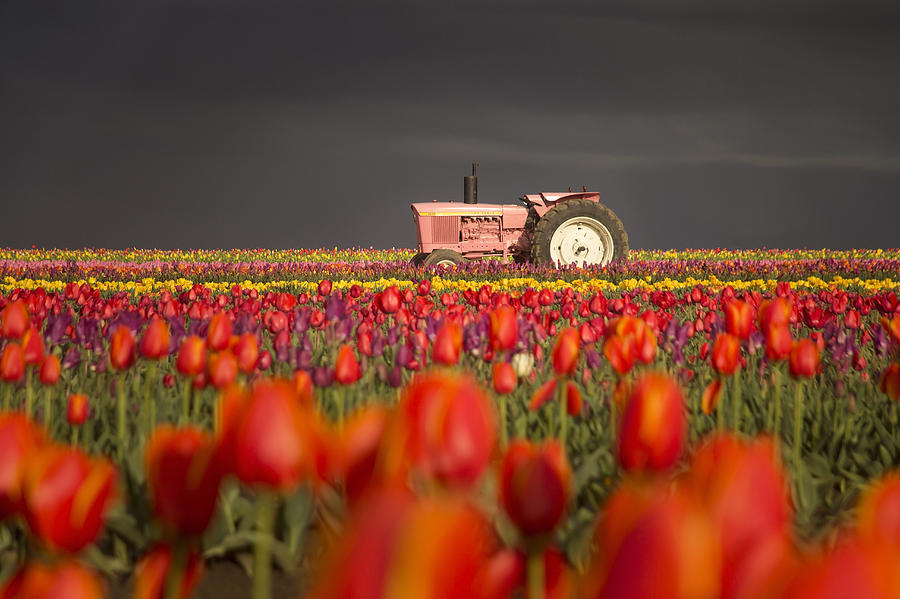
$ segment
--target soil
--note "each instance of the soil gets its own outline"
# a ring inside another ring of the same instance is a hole
[[[248,599],[251,595],[251,579],[237,563],[227,561],[207,562],[205,573],[191,599]],[[272,599],[300,599],[305,582],[298,573],[290,574],[275,569],[272,578]],[[131,579],[119,582],[113,581],[109,586],[109,599],[131,599],[135,596]]]

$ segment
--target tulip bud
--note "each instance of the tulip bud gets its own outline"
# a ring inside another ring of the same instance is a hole
[[[658,374],[649,374],[639,379],[632,389],[630,398],[624,412],[619,435],[619,461],[625,470],[666,470],[675,464],[683,449],[686,433],[686,419],[683,395],[677,383],[666,376]]]
[[[557,338],[552,353],[552,362],[554,370],[557,375],[573,375],[577,364],[580,348],[578,331],[574,328],[568,327],[562,331]]]
[[[28,314],[26,305],[24,301],[20,299],[7,305],[0,315],[0,320],[2,320],[2,336],[8,339],[19,339],[24,335],[28,327]]]
[[[41,333],[37,328],[32,326],[28,328],[22,339],[23,357],[26,365],[33,365],[40,364],[44,357],[44,342]]]
[[[789,357],[793,346],[793,340],[789,329],[786,324],[777,324],[769,327],[766,332],[766,356],[771,361],[783,360]]]
[[[183,340],[176,359],[176,368],[181,375],[189,377],[195,377],[206,369],[206,342],[201,337],[191,335]]]
[[[122,325],[120,325],[115,328],[110,339],[109,357],[111,366],[117,370],[124,370],[130,367],[134,363],[135,357],[135,341],[134,337],[129,329]]]
[[[239,337],[232,350],[236,358],[239,370],[244,373],[249,374],[256,368],[259,358],[259,350],[257,340],[255,335],[251,333],[245,333]]]
[[[86,421],[88,409],[88,400],[86,395],[82,394],[72,394],[68,396],[67,409],[67,420],[70,425],[75,426],[80,426]]]
[[[238,367],[236,358],[231,351],[226,350],[221,352],[210,354],[207,365],[207,372],[209,383],[213,385],[217,390],[221,390],[234,382],[237,376]]]
[[[728,333],[740,339],[745,340],[749,338],[752,328],[754,316],[752,306],[744,301],[736,300],[730,300],[725,305],[726,329]]]
[[[718,335],[714,343],[711,355],[712,357],[712,364],[718,373],[726,376],[731,375],[735,372],[739,365],[740,351],[740,342],[737,336],[727,333],[723,333]]]
[[[494,362],[492,370],[492,377],[493,387],[496,393],[501,394],[508,394],[515,390],[517,383],[517,376],[511,364],[506,362]]]
[[[59,359],[55,355],[51,354],[42,361],[39,373],[39,377],[42,384],[49,386],[56,385],[58,382],[60,377],[61,367]]]
[[[810,378],[815,376],[820,360],[819,350],[814,342],[809,339],[802,339],[795,343],[789,357],[789,368],[791,376]]]
[[[516,310],[512,306],[506,305],[502,305],[495,309],[490,314],[490,340],[491,346],[495,352],[504,351],[508,351],[514,349],[518,339],[518,318]]]
[[[353,384],[361,378],[361,371],[360,364],[350,344],[343,344],[339,349],[335,365],[334,380],[341,385],[346,385]]]
[[[148,359],[157,360],[167,355],[168,351],[170,335],[169,326],[167,322],[158,318],[154,318],[149,323],[141,339],[139,348],[141,355]]]
[[[24,415],[17,413],[6,414],[0,413],[0,482],[0,521],[19,512],[22,508],[22,485],[24,476],[32,454],[37,452],[44,441],[42,432]]]
[[[332,290],[332,285],[331,281],[327,279],[324,279],[319,282],[317,290],[320,296],[329,296]]]
[[[502,459],[499,478],[500,503],[510,519],[522,533],[528,536],[551,533],[564,517],[572,492],[572,474],[561,445],[555,439],[538,446],[522,439],[511,443]]]
[[[432,360],[437,363],[449,366],[455,365],[458,363],[462,347],[462,329],[458,324],[450,320],[444,320],[437,332],[432,349]]]
[[[890,399],[896,401],[900,398],[900,364],[894,363],[889,366],[882,374],[879,381],[879,385],[880,389],[883,393],[887,394]]]
[[[219,312],[215,314],[210,322],[207,333],[207,343],[212,351],[220,351],[227,348],[231,339],[233,326],[231,321],[226,312]]]
[[[390,286],[381,293],[379,302],[381,310],[386,313],[394,313],[399,310],[402,302],[398,288],[395,286]]]
[[[24,374],[25,366],[24,355],[21,346],[17,343],[9,343],[4,348],[0,360],[0,377],[5,382],[16,382],[21,379]]]

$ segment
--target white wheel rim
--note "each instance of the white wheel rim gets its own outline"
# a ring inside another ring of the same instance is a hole
[[[550,241],[550,257],[553,262],[562,265],[576,264],[580,266],[592,264],[604,265],[611,261],[614,253],[614,242],[611,234],[605,225],[595,219],[588,217],[581,216],[571,218],[563,222],[554,232]]]
[[[448,259],[444,259],[437,262],[436,265],[446,267],[451,267],[456,265],[456,262],[452,260]]]

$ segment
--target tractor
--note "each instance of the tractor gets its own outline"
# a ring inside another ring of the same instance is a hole
[[[450,266],[474,259],[499,255],[503,260],[528,261],[558,265],[605,265],[614,259],[626,257],[628,252],[628,236],[621,221],[612,210],[599,202],[599,193],[588,191],[583,187],[581,192],[546,192],[522,195],[518,204],[478,204],[477,183],[477,163],[472,163],[472,176],[464,176],[463,202],[428,202],[411,204],[417,235],[417,253],[411,261],[414,266]]]

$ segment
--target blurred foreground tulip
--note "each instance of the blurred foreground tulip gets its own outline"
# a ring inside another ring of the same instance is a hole
[[[457,323],[445,319],[437,331],[432,350],[432,360],[436,363],[449,366],[453,366],[457,364],[459,360],[462,347],[463,336],[461,327]]]
[[[503,305],[494,309],[490,314],[490,341],[492,349],[496,352],[506,352],[514,349],[518,340],[518,315],[516,309],[508,305]]]
[[[0,413],[0,521],[21,511],[23,507],[23,480],[32,458],[44,442],[43,432],[21,413]]]
[[[556,340],[552,351],[551,358],[554,370],[557,375],[564,375],[571,376],[574,372],[577,365],[580,349],[580,338],[577,329],[569,327],[560,332]]]
[[[624,412],[618,439],[618,450],[619,462],[625,470],[667,470],[680,458],[685,443],[687,423],[683,396],[680,388],[675,381],[661,374],[648,374],[639,379],[632,388],[630,397]]]
[[[20,339],[25,333],[28,326],[28,314],[25,302],[21,300],[17,300],[7,304],[0,315],[0,320],[2,320],[2,337],[9,339]]]
[[[151,360],[158,360],[167,355],[169,346],[170,334],[169,326],[167,322],[159,318],[155,318],[150,320],[140,340],[139,349],[142,356]]]
[[[176,582],[177,590],[174,594],[167,597],[165,593],[167,580],[170,576],[175,551],[169,544],[161,544],[153,547],[142,557],[135,567],[134,582],[134,599],[189,599],[204,573],[204,565],[202,557],[195,551],[190,551],[185,557],[179,577],[180,582]]]
[[[227,348],[231,339],[233,327],[230,319],[225,312],[219,312],[214,315],[209,324],[206,341],[210,349],[214,351],[221,351]]]
[[[740,339],[744,340],[748,339],[751,333],[754,319],[754,311],[751,305],[743,301],[737,300],[730,300],[725,305],[726,329],[728,333],[735,336]]]
[[[178,352],[176,360],[176,369],[182,375],[188,377],[194,377],[204,371],[206,366],[206,342],[200,337],[192,335],[183,340]]]
[[[135,339],[130,330],[122,325],[118,325],[112,333],[110,340],[109,357],[111,366],[117,370],[125,370],[133,365],[135,358]]]
[[[73,561],[66,560],[49,565],[38,562],[29,563],[0,588],[0,599],[103,599],[106,595],[104,585],[99,577],[91,571]]]
[[[3,349],[3,351],[0,355],[0,378],[7,383],[13,383],[18,381],[23,377],[25,370],[25,366],[24,355],[21,346],[17,343],[9,343]]]
[[[572,491],[572,474],[562,446],[556,440],[537,445],[521,439],[512,442],[504,454],[500,468],[499,493],[500,503],[510,519],[525,536],[543,535],[552,532],[561,521],[566,512]]]

